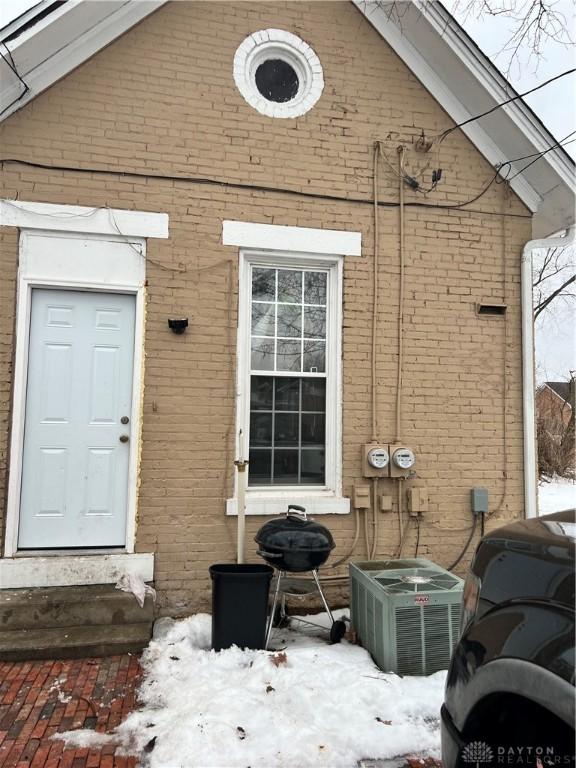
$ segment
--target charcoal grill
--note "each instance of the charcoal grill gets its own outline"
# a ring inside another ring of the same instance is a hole
[[[272,607],[268,622],[265,647],[268,647],[273,625],[279,609],[279,621],[286,620],[285,601],[286,595],[302,594],[317,590],[331,622],[330,637],[331,642],[336,643],[342,639],[346,629],[344,621],[334,619],[324,594],[318,574],[318,568],[325,563],[335,545],[330,531],[325,527],[308,518],[304,507],[292,504],[288,506],[288,510],[285,516],[266,523],[256,534],[255,539],[259,547],[258,553],[270,565],[276,569],[277,575]],[[292,582],[286,579],[287,574],[311,572],[314,580],[313,589],[295,590]],[[290,619],[317,626],[311,622],[293,615]]]

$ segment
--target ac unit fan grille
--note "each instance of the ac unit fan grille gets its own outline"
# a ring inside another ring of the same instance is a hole
[[[401,574],[375,577],[375,581],[380,585],[390,594],[404,594],[423,593],[437,591],[447,591],[460,584],[458,579],[447,573],[443,573],[429,569],[410,569]]]

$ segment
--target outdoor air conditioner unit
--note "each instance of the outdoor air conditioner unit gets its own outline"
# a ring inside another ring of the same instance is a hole
[[[425,559],[412,559],[350,563],[351,620],[359,639],[383,671],[407,675],[427,675],[448,667],[452,650],[459,637],[460,625],[460,605],[464,581],[430,561]]]

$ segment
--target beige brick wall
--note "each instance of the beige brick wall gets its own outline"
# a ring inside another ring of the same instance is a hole
[[[209,592],[207,567],[216,560],[231,560],[235,551],[235,521],[224,516],[224,501],[232,489],[237,284],[237,249],[221,245],[222,219],[362,231],[363,256],[345,258],[343,342],[344,493],[361,477],[360,447],[370,436],[370,333],[373,274],[372,151],[379,138],[393,163],[399,142],[406,144],[408,168],[416,170],[428,161],[413,149],[422,128],[431,135],[451,125],[449,118],[354,7],[346,2],[251,4],[171,2],[7,120],[0,129],[1,156],[76,167],[218,179],[224,181],[361,199],[362,203],[169,180],[43,170],[5,164],[2,175],[2,195],[28,200],[168,212],[171,239],[149,241],[145,393],[137,549],[157,552],[156,577],[163,612],[205,607]],[[418,454],[418,480],[429,491],[430,511],[421,522],[420,553],[445,565],[460,551],[470,524],[469,488],[486,485],[497,512],[489,526],[521,515],[523,503],[520,341],[520,251],[530,236],[528,210],[502,185],[495,185],[468,210],[406,208],[404,439]],[[298,120],[271,120],[252,110],[237,92],[232,75],[233,52],[247,34],[271,26],[300,34],[315,50],[324,66],[325,91],[315,108]],[[394,438],[399,258],[398,208],[380,209],[380,311],[378,317],[378,416],[381,439]],[[455,131],[442,146],[439,164],[444,170],[443,184],[428,198],[430,203],[459,203],[474,196],[492,179],[492,169],[461,133]],[[14,230],[3,232],[0,343],[0,457],[7,452],[17,241]],[[393,554],[399,539],[396,513],[379,515],[378,554]],[[354,516],[325,517],[343,553],[353,538]],[[474,304],[484,299],[509,303],[507,318],[478,318]],[[385,164],[381,169],[380,199],[398,201],[398,178]],[[179,338],[167,331],[167,317],[190,316],[189,332]],[[252,536],[265,518],[250,518],[246,535],[253,555]],[[404,554],[414,552],[416,527],[410,524]],[[422,197],[406,189],[406,202],[422,201]],[[382,492],[393,493],[392,481],[382,481]]]

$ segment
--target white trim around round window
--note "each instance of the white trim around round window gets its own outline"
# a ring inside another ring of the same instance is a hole
[[[250,106],[266,116],[280,118],[295,118],[303,115],[313,107],[321,96],[324,86],[323,71],[318,57],[308,44],[292,33],[276,29],[267,29],[250,34],[237,49],[234,59],[234,78],[239,91]],[[287,71],[292,75],[292,89],[297,88],[295,94],[280,101],[266,98],[259,89],[256,80],[256,73],[264,64],[278,61],[283,62],[288,65]]]

